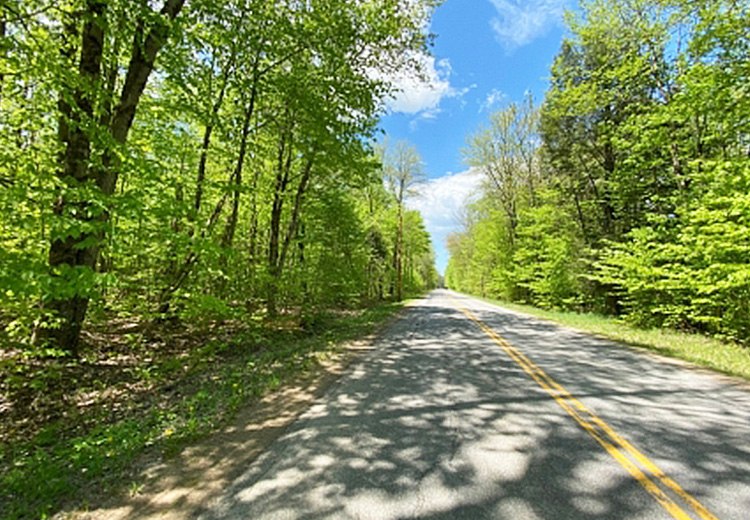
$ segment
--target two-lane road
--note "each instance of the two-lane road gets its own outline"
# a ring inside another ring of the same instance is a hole
[[[221,498],[205,506],[201,520],[254,519],[567,519],[750,518],[750,392],[744,383],[690,368],[448,291],[435,291],[415,304],[378,340],[376,348],[349,371],[343,378],[237,479]]]

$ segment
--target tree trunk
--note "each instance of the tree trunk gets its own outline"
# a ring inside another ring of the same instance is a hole
[[[398,225],[397,236],[396,259],[396,274],[397,278],[396,285],[396,297],[399,302],[403,300],[403,267],[402,263],[403,249],[403,202],[398,202]]]
[[[222,106],[232,66],[230,61],[223,75],[222,84],[218,96],[212,107],[204,132],[200,153],[196,184],[196,188],[191,219],[193,221],[197,220],[199,215],[202,202],[203,190],[205,182],[208,153],[214,128],[218,114]]]
[[[177,290],[183,286],[194,266],[196,265],[199,258],[199,253],[194,250],[188,253],[180,267],[175,271],[175,275],[170,284],[163,288],[158,299],[157,313],[162,317],[168,312],[171,304],[171,298]],[[212,232],[221,215],[224,206],[228,198],[228,193],[225,193],[216,205],[212,213],[203,228],[200,237],[204,238]],[[227,183],[232,184],[235,180],[236,171],[233,171]]]
[[[62,169],[58,174],[62,182],[73,187],[81,186],[92,178],[88,162],[91,154],[91,142],[85,129],[86,121],[93,117],[94,110],[91,92],[76,89],[72,92],[77,111],[61,100],[61,120],[59,135],[65,148],[62,158]],[[61,322],[57,327],[46,329],[45,338],[53,345],[77,357],[80,331],[88,304],[88,297],[77,294],[66,298],[53,297],[46,306]],[[95,86],[99,79],[103,52],[104,35],[102,27],[106,3],[101,1],[89,1],[88,7],[89,18],[84,25],[81,37],[81,53],[78,72],[87,85]],[[91,230],[78,236],[70,235],[52,240],[49,253],[49,264],[56,276],[75,276],[79,273],[65,273],[65,266],[94,270],[98,255],[98,245],[82,248],[77,245],[92,238]],[[74,203],[60,196],[56,202],[54,210],[58,216],[63,216],[72,206],[76,211],[70,217],[89,220],[87,204],[82,201]],[[65,280],[70,284],[74,280]]]
[[[304,269],[305,260],[305,227],[303,223],[300,223],[299,230],[298,250],[299,254],[298,258],[301,268]],[[302,287],[303,299],[307,301],[308,291],[308,286],[306,278],[303,277]]]
[[[309,158],[304,170],[297,189],[293,206],[291,218],[285,239],[280,254],[279,261],[280,271],[283,267],[292,240],[295,235],[298,228],[303,199],[311,176],[313,162],[313,158]]]
[[[160,15],[141,42],[146,24],[141,20],[135,36],[132,54],[120,98],[107,130],[116,143],[125,144],[138,104],[154,65],[156,55],[166,42],[169,30],[169,21],[174,19],[183,7],[185,0],[166,0]],[[69,125],[65,123],[59,130],[65,149],[60,176],[65,183],[77,183],[93,180],[104,195],[114,194],[117,177],[117,155],[114,149],[103,150],[101,170],[89,171],[88,162],[91,152],[91,144],[83,125]],[[47,329],[44,334],[51,344],[64,350],[73,355],[77,355],[80,332],[85,317],[88,304],[88,296],[76,295],[71,297],[52,299],[46,306],[61,320],[58,327]],[[97,262],[103,232],[99,230],[76,238],[68,237],[54,240],[50,246],[49,263],[53,273],[66,266],[74,270],[81,268],[93,270]],[[93,87],[100,80],[104,38],[103,28],[105,24],[102,18],[107,2],[100,0],[88,0],[87,5],[89,14],[93,17],[85,24],[83,31],[79,74],[88,80],[84,83]],[[82,123],[82,116],[90,119],[94,112],[89,93],[77,91],[73,97],[80,110],[71,112],[71,120]],[[56,204],[55,212],[61,214],[69,204],[60,198]],[[109,217],[104,213],[93,218],[103,225]],[[84,211],[79,211],[73,218],[91,220]],[[61,117],[65,117],[66,107],[61,103]],[[88,245],[81,246],[82,241]]]
[[[257,92],[257,77],[253,85],[249,104],[245,111],[240,146],[235,171],[235,188],[232,206],[232,211],[226,225],[222,238],[222,247],[226,249],[232,246],[238,220],[239,204],[241,195],[242,175],[246,155],[250,129],[250,125],[253,114]]]
[[[257,261],[258,253],[258,225],[259,216],[257,196],[257,190],[260,174],[260,169],[256,169],[253,181],[253,191],[251,209],[251,223],[250,227],[249,248],[248,254],[250,263],[254,265]]]
[[[6,19],[0,19],[0,46],[5,47],[5,42],[4,42],[6,35]],[[3,96],[4,78],[4,74],[0,71],[0,100],[2,100]],[[4,53],[3,59],[7,53]]]
[[[291,129],[284,131],[280,139],[278,157],[277,171],[271,215],[268,258],[269,276],[267,284],[267,309],[269,317],[275,317],[277,313],[277,302],[278,282],[281,274],[280,259],[280,241],[281,219],[285,194],[289,181],[289,177],[293,155],[291,133]]]
[[[245,118],[243,122],[242,134],[239,152],[234,172],[234,186],[232,198],[232,207],[221,237],[221,255],[219,259],[222,273],[226,272],[228,265],[228,259],[227,255],[228,251],[232,246],[239,217],[239,212],[242,183],[242,174],[246,153],[250,122],[250,116],[252,111],[246,111]],[[218,292],[225,293],[227,285],[227,278],[223,275],[217,284]]]

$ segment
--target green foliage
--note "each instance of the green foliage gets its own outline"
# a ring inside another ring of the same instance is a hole
[[[519,246],[514,256],[515,276],[519,285],[527,290],[531,301],[545,308],[576,308],[580,306],[582,260],[579,255],[582,243],[574,228],[573,223],[557,210],[554,204],[544,204],[526,211],[523,227],[519,231]]]
[[[65,431],[62,421],[53,421],[31,439],[13,444],[3,444],[0,453],[0,515],[3,519],[40,518],[54,514],[64,502],[81,498],[79,489],[93,485],[100,492],[119,484],[120,474],[133,459],[148,449],[160,451],[167,455],[176,453],[189,442],[201,437],[230,421],[240,405],[319,365],[320,361],[333,354],[341,342],[366,335],[401,307],[390,302],[345,315],[318,314],[314,329],[270,331],[258,328],[248,328],[229,342],[212,342],[191,351],[187,357],[167,357],[157,364],[145,363],[132,377],[156,391],[163,391],[160,407],[142,406],[147,403],[120,403],[140,411],[114,421],[105,415],[100,418],[98,425],[73,435]],[[165,392],[164,386],[169,386],[173,391]]]
[[[253,328],[253,352],[216,346],[188,353],[187,357],[133,366],[132,377],[146,385],[195,374],[198,387],[182,403],[130,422],[95,416],[79,436],[49,428],[41,436],[3,452],[0,509],[13,494],[9,517],[42,516],[82,484],[119,469],[148,444],[169,445],[209,430],[230,408],[283,380],[285,373],[314,365],[315,354],[348,332],[330,327],[331,313],[352,312],[351,328],[362,328],[353,316],[364,306],[396,298],[396,257],[403,258],[404,291],[419,293],[437,283],[431,244],[419,214],[403,211],[403,201],[386,189],[387,175],[374,148],[378,120],[395,85],[386,79],[418,71],[430,37],[424,31],[436,1],[320,0],[275,3],[262,0],[171,0],[162,2],[9,0],[0,3],[0,369],[9,375],[0,385],[23,395],[13,412],[31,411],[40,395],[68,403],[55,389],[62,383],[54,363],[87,364],[90,359],[146,356],[145,332],[131,333],[126,341],[106,343],[121,323],[143,332],[170,326]],[[229,366],[212,381],[199,380],[213,360],[236,352],[247,356],[241,368]],[[289,327],[291,334],[274,339],[258,354],[264,328]],[[299,345],[300,322],[309,336]],[[16,430],[4,421],[0,433]]]
[[[748,215],[748,84],[750,69],[750,11],[745,3],[719,2],[585,0],[576,14],[569,15],[570,38],[565,41],[553,66],[551,84],[531,132],[541,138],[535,140],[518,131],[526,120],[514,104],[491,116],[489,125],[470,137],[467,154],[470,164],[484,173],[488,182],[481,199],[469,207],[465,230],[450,239],[451,260],[446,275],[448,285],[465,291],[552,308],[587,310],[621,315],[644,327],[666,326],[702,331],[745,342],[750,341]],[[531,141],[535,167],[524,169],[523,149]],[[525,188],[523,179],[535,179],[533,191]]]
[[[750,314],[746,303],[750,289],[750,266],[748,262],[750,230],[750,200],[746,194],[750,171],[747,161],[704,165],[705,171],[701,176],[707,188],[703,196],[687,204],[678,218],[631,231],[628,242],[613,245],[605,254],[599,266],[599,277],[624,290],[623,300],[631,319],[643,325],[667,325],[685,328],[694,328],[738,340],[750,338]]]
[[[281,308],[303,314],[310,308],[345,306],[392,296],[395,211],[402,203],[383,189],[388,173],[381,169],[371,143],[386,98],[396,87],[385,79],[395,70],[416,72],[429,40],[423,29],[436,3],[428,0],[403,6],[403,2],[327,0],[273,5],[261,0],[166,2],[176,9],[159,15],[153,3],[68,1],[52,9],[44,2],[33,0],[0,5],[0,231],[0,340],[32,353],[48,345],[75,354],[78,330],[85,317],[101,320],[114,314],[144,319],[178,317],[189,322],[248,318],[265,305],[271,317]],[[435,281],[415,266],[429,257],[422,242],[411,256],[410,291],[419,291]],[[145,41],[158,32],[154,71],[136,52],[147,52]],[[425,230],[413,225],[406,240],[423,241]],[[373,193],[371,208],[360,205],[360,194]],[[147,79],[141,88],[129,81],[136,76]]]

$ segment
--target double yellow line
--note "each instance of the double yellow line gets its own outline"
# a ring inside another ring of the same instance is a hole
[[[485,324],[455,299],[451,298],[453,304],[486,333],[572,417],[586,431],[619,463],[676,519],[691,519],[692,517],[682,508],[657,483],[670,490],[690,507],[698,517],[704,520],[719,520],[705,506],[685,491],[642,453],[616,432],[604,421],[515,347],[491,328]]]

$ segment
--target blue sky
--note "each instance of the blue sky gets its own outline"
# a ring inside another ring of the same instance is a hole
[[[447,234],[459,228],[456,216],[464,201],[478,186],[481,176],[468,170],[462,159],[461,150],[465,145],[466,137],[488,118],[489,113],[510,103],[521,101],[526,92],[531,92],[537,100],[541,99],[547,87],[549,69],[560,46],[564,32],[563,9],[575,7],[575,0],[448,0],[435,11],[430,29],[437,35],[431,57],[425,59],[428,81],[420,82],[407,78],[397,80],[403,91],[389,103],[390,110],[381,125],[392,141],[406,139],[417,147],[424,160],[430,180],[422,189],[422,196],[409,201],[409,206],[420,210],[431,234],[436,252],[438,270],[443,273],[448,260],[445,241]]]

